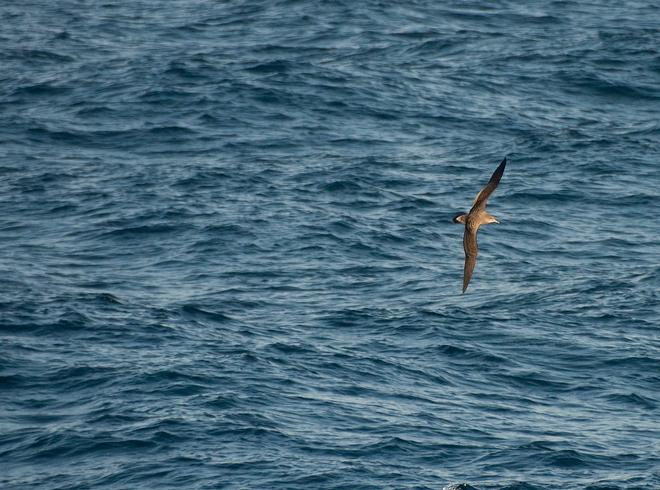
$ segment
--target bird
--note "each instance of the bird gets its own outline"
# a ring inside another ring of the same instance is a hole
[[[479,192],[476,196],[469,212],[456,214],[453,219],[454,223],[464,224],[464,229],[463,244],[465,255],[463,286],[463,294],[468,287],[476,262],[478,252],[477,233],[481,225],[493,223],[499,224],[500,222],[492,215],[486,211],[486,204],[489,197],[494,191],[498,185],[503,175],[507,161],[506,156],[493,173],[489,181]]]

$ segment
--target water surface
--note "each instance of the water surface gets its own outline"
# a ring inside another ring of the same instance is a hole
[[[660,9],[654,2],[572,1],[531,2],[245,1],[26,1],[0,5],[0,278],[0,484],[4,489],[245,488],[417,488],[648,490],[660,488],[660,244],[660,144]],[[468,294],[462,295],[462,227],[450,223],[454,213],[465,210],[505,154],[510,164],[488,208],[503,224],[487,226],[479,235],[481,252]]]

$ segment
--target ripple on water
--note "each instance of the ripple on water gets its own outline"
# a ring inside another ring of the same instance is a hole
[[[0,334],[0,451],[2,488],[412,488],[460,490],[660,489],[656,444],[660,356],[656,327],[660,308],[656,199],[660,179],[658,137],[658,8],[647,1],[607,5],[569,1],[495,5],[483,2],[314,2],[305,0],[241,3],[142,0],[138,3],[3,3],[0,148]],[[480,232],[480,256],[469,291],[461,295],[463,265],[462,230],[450,218],[466,208],[504,155],[511,162],[488,207],[503,223]]]

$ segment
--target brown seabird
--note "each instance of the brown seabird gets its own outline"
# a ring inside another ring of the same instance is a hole
[[[464,274],[463,283],[463,293],[466,291],[474,269],[478,252],[477,235],[480,226],[485,224],[494,223],[499,224],[499,221],[485,210],[487,200],[496,188],[504,172],[506,164],[506,158],[504,158],[492,175],[488,183],[477,195],[469,212],[457,214],[453,219],[453,223],[463,223],[465,227],[463,241],[465,256]]]

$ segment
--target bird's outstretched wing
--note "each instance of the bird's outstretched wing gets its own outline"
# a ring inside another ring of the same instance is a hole
[[[496,188],[499,183],[504,171],[506,164],[506,157],[505,157],[494,172],[486,186],[482,188],[475,198],[472,208],[470,212],[479,208],[484,209],[488,198]]]
[[[478,254],[477,233],[477,229],[472,230],[466,226],[465,228],[463,241],[465,256],[463,288],[463,293],[466,291],[476,264],[477,254]]]

